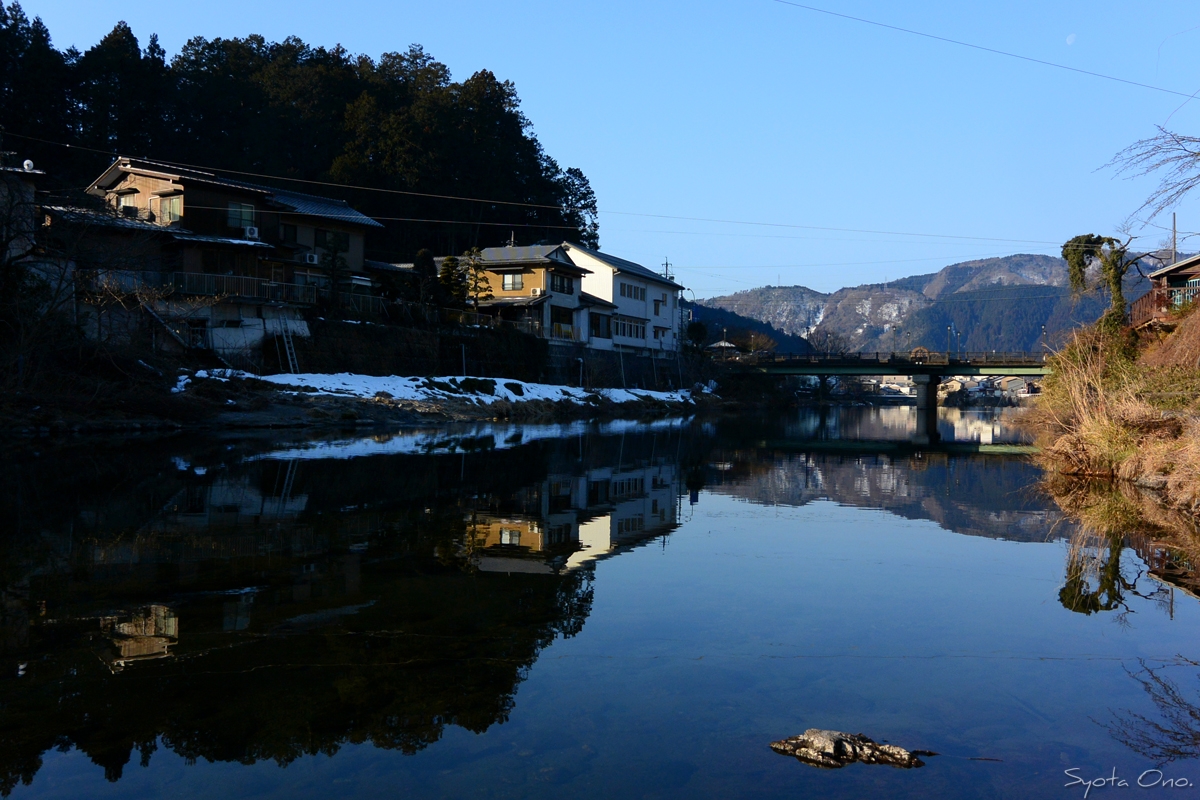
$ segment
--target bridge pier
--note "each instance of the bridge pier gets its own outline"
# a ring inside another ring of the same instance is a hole
[[[916,391],[916,428],[911,437],[911,441],[917,444],[935,444],[940,440],[937,424],[937,392],[941,380],[939,375],[917,374],[911,377]]]

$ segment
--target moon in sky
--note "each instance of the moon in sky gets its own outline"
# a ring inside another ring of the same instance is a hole
[[[1069,46],[1075,42],[1076,38],[1076,34],[1072,32],[1066,39],[1066,44]]]

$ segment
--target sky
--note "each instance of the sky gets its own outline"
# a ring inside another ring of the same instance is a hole
[[[1126,179],[1103,167],[1119,151],[1162,126],[1200,136],[1200,94],[1197,100],[889,29],[773,0],[733,0],[564,2],[545,0],[401,2],[274,0],[118,4],[81,0],[23,0],[23,9],[46,22],[57,47],[89,48],[123,18],[144,44],[153,33],[171,56],[191,37],[297,36],[313,45],[336,46],[375,57],[419,43],[461,80],[484,68],[514,83],[538,139],[561,166],[582,168],[599,197],[601,249],[657,269],[668,259],[689,297],[710,297],[764,285],[802,285],[822,291],[930,272],[959,261],[1018,253],[1059,254],[1061,243],[1080,233],[1116,234],[1156,186],[1156,178]],[[815,8],[1191,95],[1200,90],[1200,6],[1194,2],[1043,2],[899,4],[877,0],[809,0]],[[1182,251],[1200,251],[1199,192],[1176,208]],[[1147,225],[1133,217],[1137,246],[1155,248],[1170,236],[1170,212]]]

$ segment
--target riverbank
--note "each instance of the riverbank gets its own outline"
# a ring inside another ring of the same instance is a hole
[[[559,421],[585,419],[654,418],[719,407],[722,401],[708,389],[665,392],[637,389],[587,389],[498,378],[374,376],[351,373],[255,375],[233,370],[180,370],[173,381],[142,379],[117,401],[93,405],[78,397],[8,397],[4,417],[9,433],[20,435],[84,434],[114,431],[331,427],[400,427],[443,421],[505,420],[526,421]]]
[[[1023,421],[1040,448],[1036,461],[1049,473],[1124,482],[1154,493],[1163,505],[1196,516],[1200,511],[1200,372],[1193,354],[1200,349],[1200,315],[1192,314],[1180,319],[1173,332],[1137,339],[1132,333],[1106,334],[1096,331],[1082,331],[1050,361],[1054,374],[1046,379],[1042,396]]]

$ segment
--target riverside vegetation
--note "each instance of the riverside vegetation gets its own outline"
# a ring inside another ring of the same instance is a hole
[[[1075,543],[1082,565],[1086,551],[1119,549],[1114,542],[1127,534],[1149,536],[1166,544],[1179,564],[1181,585],[1194,583],[1193,565],[1200,564],[1200,378],[1200,317],[1192,307],[1179,311],[1173,332],[1140,335],[1102,323],[1076,332],[1066,346],[1050,359],[1054,373],[1045,380],[1039,403],[1022,419],[1040,447],[1035,459],[1049,474],[1043,486],[1066,512],[1081,521],[1082,539]]]

